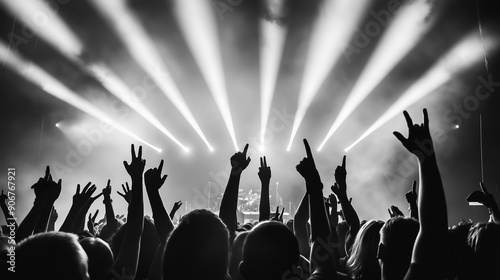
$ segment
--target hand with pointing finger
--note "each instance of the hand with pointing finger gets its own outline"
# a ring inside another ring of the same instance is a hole
[[[249,145],[250,144],[246,144],[244,148],[243,152],[238,152],[233,155],[230,159],[231,164],[232,168],[231,170],[231,174],[236,175],[240,175],[244,169],[248,166],[251,160],[250,157],[247,157],[247,153]]]
[[[303,140],[306,152],[306,157],[302,159],[302,161],[296,166],[296,170],[300,173],[307,183],[311,183],[316,184],[318,183],[321,184],[321,180],[318,172],[316,168],[311,149],[306,139]]]
[[[418,220],[418,211],[417,198],[418,200],[417,191],[417,182],[415,181],[413,181],[412,188],[413,189],[408,192],[407,192],[405,196],[409,204],[410,216]]]
[[[332,187],[331,186],[332,193],[333,191],[338,198],[340,202],[348,201],[347,193],[347,189],[346,176],[347,175],[346,168],[346,157],[345,154],[342,161],[342,165],[337,167],[334,174],[335,180],[336,181]]]

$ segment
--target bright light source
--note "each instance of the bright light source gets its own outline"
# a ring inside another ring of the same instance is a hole
[[[456,128],[454,129],[459,129],[460,127],[458,124],[454,126]]]
[[[345,50],[356,28],[366,11],[370,1],[362,0],[338,1],[323,1],[323,6],[319,9],[325,13],[318,16],[311,36],[299,97],[297,110],[292,128],[292,131],[288,146],[290,148],[303,119],[313,99],[331,70]]]
[[[31,29],[33,33],[42,38],[68,57],[72,59],[82,54],[83,45],[77,37],[72,33],[64,22],[60,18],[52,8],[60,6],[56,4],[49,7],[46,3],[48,1],[34,0],[25,0],[21,1],[17,0],[8,0],[0,2],[8,10],[14,15],[16,19],[21,19],[25,25]]]
[[[402,7],[387,29],[360,75],[356,83],[353,87],[338,115],[318,150],[321,150],[326,143],[335,132],[350,115],[354,111],[397,64],[417,43],[433,24],[425,21],[430,11],[431,5],[425,1],[414,1]]]
[[[265,150],[265,146],[264,145],[260,145],[258,148],[260,152],[261,150],[261,152]]]
[[[59,122],[54,125],[58,128],[60,127],[60,122]]]
[[[271,22],[265,19],[260,19],[260,73],[261,107],[261,131],[260,136],[261,144],[263,144],[268,120],[270,112],[280,65],[286,38],[287,31],[288,27],[275,22]],[[269,10],[273,8],[280,10],[274,12],[279,14],[284,12],[284,0],[268,0],[266,4]]]
[[[100,81],[103,86],[111,93],[135,111],[183,149],[188,149],[166,129],[161,123],[143,104],[138,96],[115,74],[112,70],[101,64],[89,65],[89,68],[92,72]]]
[[[236,138],[227,94],[226,83],[221,54],[221,49],[219,43],[219,38],[216,18],[210,1],[195,1],[177,0],[175,4],[176,9],[175,13],[177,21],[187,43],[203,75],[218,108],[222,116],[236,150],[238,150]]]
[[[46,72],[37,65],[27,61],[20,56],[8,50],[8,46],[1,41],[0,42],[0,59],[5,62],[5,64],[25,79],[39,86],[49,94],[102,121],[109,124],[118,130],[136,140],[161,153],[161,149],[147,142],[140,137],[114,121],[103,112],[88,101],[79,96],[79,95],[68,88],[55,78]],[[29,68],[29,72],[25,70]]]
[[[103,14],[105,18],[115,30],[118,36],[123,42],[129,52],[135,60],[151,77],[170,101],[171,101],[210,149],[210,145],[186,103],[175,82],[171,76],[158,50],[144,28],[139,23],[139,21],[126,6],[126,2],[119,0],[108,0],[104,1],[98,0],[91,1],[99,12]]]
[[[404,110],[434,91],[441,86],[450,80],[453,76],[480,61],[483,57],[483,52],[480,42],[474,32],[464,38],[449,51],[430,69],[418,80],[409,88],[402,95],[375,123],[358,139],[345,150],[348,151],[357,144],[394,117],[400,114]],[[498,40],[493,41],[486,45],[492,49],[497,45]]]

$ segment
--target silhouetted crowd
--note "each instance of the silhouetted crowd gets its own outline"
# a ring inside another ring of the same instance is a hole
[[[240,178],[250,161],[247,155],[248,145],[230,158],[231,172],[220,206],[219,216],[202,208],[184,215],[176,225],[171,221],[182,202],[177,202],[168,214],[159,191],[168,175],[162,175],[163,159],[156,168],[146,170],[141,147],[131,146],[131,160],[123,164],[130,177],[131,186],[126,183],[118,194],[128,202],[127,217],[114,214],[111,182],[100,192],[91,182],[82,187],[78,185],[68,214],[57,232],[53,227],[58,214],[53,207],[61,192],[61,180],[55,181],[48,166],[43,176],[32,187],[36,197],[29,212],[19,225],[7,203],[7,191],[0,194],[0,204],[8,224],[2,228],[0,239],[0,279],[49,279],[53,280],[144,279],[154,280],[207,279],[221,280],[340,279],[386,280],[419,279],[500,279],[500,213],[496,201],[483,185],[466,199],[483,204],[490,212],[489,223],[465,222],[448,229],[446,200],[430,134],[427,111],[423,109],[424,123],[414,124],[408,113],[403,113],[409,128],[407,138],[397,131],[393,133],[408,151],[419,159],[419,185],[416,181],[406,196],[410,211],[407,217],[396,206],[390,206],[390,220],[360,220],[347,193],[346,170],[346,156],[334,172],[335,182],[328,197],[324,198],[323,185],[308,142],[304,140],[306,155],[295,168],[305,180],[304,195],[293,219],[283,222],[283,212],[271,212],[269,200],[270,168],[265,157],[260,158],[259,178],[262,184],[258,223],[238,224],[237,213]],[[106,210],[104,219],[96,221],[98,213],[87,215],[88,210],[97,199],[102,199]],[[144,202],[151,205],[152,217],[144,217]],[[147,200],[142,196],[145,187]],[[341,205],[341,211],[337,212],[337,204]]]

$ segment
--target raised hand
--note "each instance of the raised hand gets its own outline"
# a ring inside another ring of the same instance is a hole
[[[397,206],[393,205],[388,209],[389,214],[391,218],[397,217],[399,216],[404,217],[404,214],[402,212]],[[392,209],[392,213],[391,211]]]
[[[407,150],[417,156],[419,160],[424,160],[429,157],[434,156],[434,149],[429,129],[429,125],[428,114],[426,108],[423,111],[424,123],[419,125],[417,124],[413,124],[413,122],[407,111],[403,112],[406,120],[409,131],[408,138],[405,138],[401,133],[397,132],[392,132],[395,136],[403,145]]]
[[[247,153],[249,145],[250,144],[246,144],[244,148],[243,152],[238,152],[233,155],[230,159],[231,165],[232,166],[231,173],[235,175],[240,175],[243,170],[248,166],[251,160],[250,157],[247,157]]]
[[[171,212],[175,212],[180,209],[181,205],[182,207],[182,203],[181,201],[177,201],[176,203],[175,201]]]
[[[466,199],[470,202],[478,202],[482,204],[486,207],[489,208],[498,208],[497,202],[495,200],[493,196],[489,193],[484,185],[484,183],[480,182],[480,185],[481,191],[475,191],[469,195]]]
[[[303,140],[306,152],[306,157],[302,159],[302,161],[296,166],[296,170],[300,173],[307,183],[316,183],[321,182],[319,174],[316,168],[311,149],[306,139],[305,139]]]
[[[411,190],[405,194],[406,199],[407,201],[410,205],[418,203],[417,202],[417,182],[415,181],[413,181],[412,186],[412,190]]]
[[[159,164],[158,168],[152,168],[146,171],[144,175],[144,179],[147,191],[150,192],[159,190],[164,183],[167,177],[167,175],[162,176],[161,174],[163,166],[164,161],[162,159]]]
[[[51,180],[50,168],[51,167],[47,166],[45,171],[45,175],[43,178],[39,178],[38,182],[34,184],[34,185],[30,188],[34,190],[35,195],[37,198],[41,198],[42,197],[43,189],[48,181]]]
[[[335,180],[343,190],[345,193],[346,185],[346,178],[347,174],[346,167],[346,156],[344,155],[343,157],[342,164],[341,166],[337,166],[337,167],[334,174]]]
[[[110,184],[110,180],[109,178],[106,186],[102,191],[103,196],[104,194],[104,199],[109,199],[111,195],[111,192],[112,188]]]
[[[274,217],[270,220],[277,221],[283,223],[283,216],[285,208],[282,209],[281,214],[281,216],[279,210],[279,206],[277,206],[276,211]]]
[[[418,200],[417,191],[417,182],[415,181],[413,181],[412,188],[412,190],[411,190],[405,194],[406,199],[409,204],[409,206],[408,208],[410,212],[410,216],[413,218],[418,220],[419,218],[418,211],[417,198]]]
[[[97,188],[90,181],[83,189],[80,193],[80,184],[77,184],[77,189],[75,194],[73,197],[73,205],[74,205],[80,209],[81,208],[90,200],[92,195],[96,190]],[[93,198],[96,199],[97,197]]]
[[[128,184],[128,182],[126,182],[124,186],[124,184],[121,185],[123,190],[123,193],[120,193],[120,191],[117,191],[118,194],[123,197],[128,204],[130,204],[131,198],[132,193]]]
[[[123,161],[125,168],[129,174],[132,178],[137,178],[142,177],[142,175],[144,171],[146,161],[142,158],[142,146],[139,146],[138,153],[136,157],[135,148],[133,144],[131,146],[131,151],[132,159],[130,164],[129,164],[125,161]]]
[[[41,177],[38,182],[34,184],[31,188],[34,189],[35,194],[37,198],[39,198],[43,200],[47,200],[48,203],[53,203],[59,196],[61,192],[62,186],[61,187],[62,182],[61,178],[57,183],[53,181],[52,176],[50,173],[50,168],[48,165],[46,168],[45,175],[42,179]]]
[[[266,157],[265,156],[260,158],[260,165],[258,175],[261,181],[262,182],[270,183],[271,174],[271,170],[270,166],[267,165]]]
[[[87,225],[88,229],[91,234],[95,235],[95,221],[97,216],[99,212],[99,210],[98,208],[93,216],[91,215],[93,214],[89,213]]]

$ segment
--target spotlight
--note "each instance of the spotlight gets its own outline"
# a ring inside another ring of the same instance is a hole
[[[54,125],[58,128],[60,128],[60,122],[59,122]]]
[[[455,129],[459,129],[460,127],[458,124],[454,126]]]
[[[103,122],[111,125],[119,131],[144,144],[161,153],[161,149],[151,144],[121,125],[115,122],[103,112],[92,104],[68,88],[55,78],[35,64],[31,62],[29,62],[19,55],[9,51],[8,46],[1,41],[0,42],[0,59],[10,68],[16,72],[25,79],[30,82],[40,86],[47,93],[65,102]],[[28,69],[29,66],[30,68],[29,74],[23,69]]]
[[[217,21],[210,1],[195,1],[177,0],[175,3],[176,11],[175,13],[178,24],[191,51],[210,90],[227,128],[236,150],[238,150],[236,138],[227,94],[226,83],[221,54],[220,42],[217,27]]]
[[[263,144],[273,98],[281,60],[285,43],[288,27],[278,23],[262,18],[260,21],[260,73],[261,109],[261,129],[260,138],[261,144]],[[268,0],[265,4],[268,10],[271,10],[275,13],[281,15],[286,12],[284,9],[284,0]]]
[[[22,19],[24,24],[30,28],[36,35],[42,38],[68,57],[73,59],[82,54],[83,45],[80,41],[54,11],[54,10],[45,3],[48,1],[34,0],[25,0],[21,1],[15,0],[0,1],[0,3],[17,18]]]
[[[163,61],[163,59],[156,47],[144,28],[140,25],[139,21],[126,6],[125,2],[121,0],[92,0],[91,2],[116,31],[117,35],[123,42],[129,52],[135,60],[151,77],[165,95],[179,111],[193,128],[210,149],[209,143],[191,112],[178,88]]]
[[[474,32],[465,37],[449,51],[430,69],[418,80],[406,90],[398,100],[370,127],[365,133],[346,149],[346,152],[364,139],[377,129],[399,114],[404,110],[434,91],[447,82],[455,75],[477,63],[483,58],[483,50],[479,41]],[[486,45],[490,48],[495,48],[498,44],[498,40],[493,40]]]
[[[150,123],[183,149],[188,149],[168,131],[161,123],[143,104],[140,99],[112,70],[101,64],[93,64],[88,66],[91,71],[100,81],[103,86],[111,93],[131,108]]]
[[[294,121],[288,147],[290,149],[292,143],[308,109],[320,87],[344,51],[344,46],[347,46],[355,30],[366,10],[370,1],[362,0],[351,0],[349,1],[323,1],[323,7],[320,8],[326,14],[318,16],[310,39],[308,53],[300,90],[297,110]]]
[[[430,4],[423,1],[415,1],[404,6],[391,23],[370,58],[352,89],[338,115],[318,150],[321,150],[329,139],[350,115],[369,95],[374,89],[409,51],[413,48],[422,37],[429,29],[432,24],[424,21],[430,10]]]

